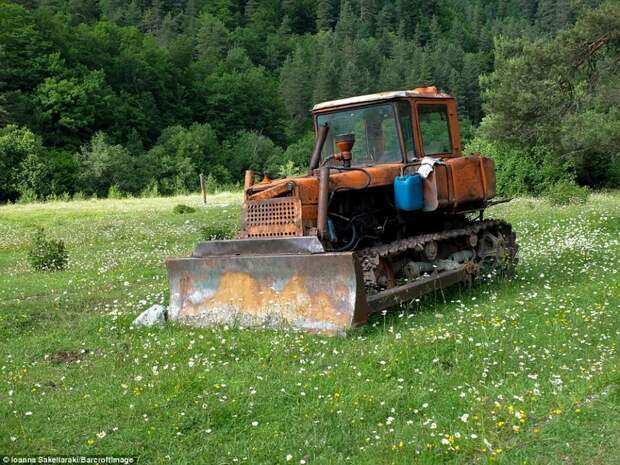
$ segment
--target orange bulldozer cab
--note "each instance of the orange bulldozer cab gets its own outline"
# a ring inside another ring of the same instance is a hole
[[[319,138],[322,127],[332,114],[340,115],[344,110],[360,114],[365,125],[365,133],[374,135],[372,144],[356,142],[355,147],[362,156],[352,156],[351,166],[363,166],[372,179],[368,183],[368,177],[363,171],[345,171],[331,174],[329,180],[329,192],[352,188],[367,188],[390,185],[398,175],[414,171],[426,160],[435,159],[441,162],[436,164],[424,187],[427,211],[475,206],[495,196],[495,173],[493,160],[479,155],[463,157],[455,98],[440,92],[434,86],[405,91],[385,92],[325,102],[315,105],[313,109],[315,129]],[[316,235],[319,192],[318,163],[314,163],[308,176],[274,181],[268,180],[255,184],[253,172],[247,173],[245,183],[245,201],[243,206],[240,238]],[[320,156],[323,160],[338,153],[337,129],[328,131]],[[369,109],[378,108],[393,113],[393,117],[380,120]],[[267,214],[263,212],[265,201],[282,197],[299,199],[299,202],[282,200],[271,203]],[[381,155],[377,159],[367,158],[373,151]],[[380,126],[393,125],[391,134]],[[260,215],[268,215],[270,221],[266,223]],[[385,150],[391,143],[392,151]]]

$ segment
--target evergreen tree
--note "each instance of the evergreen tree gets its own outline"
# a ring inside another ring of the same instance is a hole
[[[358,20],[355,14],[352,6],[349,0],[344,0],[342,4],[338,21],[335,30],[337,42],[342,43],[346,40],[353,40],[356,36]]]
[[[154,36],[158,36],[161,25],[162,19],[163,14],[160,0],[153,0],[151,7],[145,10],[142,21],[142,30]]]
[[[375,30],[375,23],[377,12],[377,5],[375,0],[360,0],[359,7],[359,19],[360,23],[358,33],[359,37],[363,37],[364,38],[374,36]]]
[[[101,13],[98,0],[70,0],[68,5],[69,13],[71,16],[73,24],[90,23],[97,21]]]
[[[229,32],[224,24],[211,14],[205,13],[199,19],[197,24],[198,30],[196,37],[196,55],[198,59],[213,68],[220,61],[224,58],[229,44]]]
[[[127,6],[124,12],[122,19],[122,24],[136,27],[140,26],[142,18],[142,13],[139,0],[132,0]]]
[[[461,104],[465,107],[466,111],[465,115],[469,118],[472,123],[479,124],[482,116],[481,101],[480,95],[479,78],[481,71],[478,55],[473,54],[466,54],[463,61],[463,67],[460,76],[460,87],[462,92],[459,96]]]
[[[183,17],[182,15],[183,32],[190,36],[194,35],[196,31],[196,18],[198,14],[198,9],[196,4],[196,0],[188,0],[184,10]]]
[[[314,81],[312,100],[314,102],[320,102],[338,97],[340,62],[340,58],[334,34],[330,33],[326,33],[319,39],[317,49],[321,50],[318,67]]]
[[[322,31],[332,30],[334,27],[338,19],[338,0],[318,0],[317,4],[316,21],[316,26],[317,30]]]

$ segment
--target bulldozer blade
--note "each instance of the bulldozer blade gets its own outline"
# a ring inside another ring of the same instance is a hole
[[[303,237],[278,238],[264,239],[247,239],[225,240],[200,241],[192,253],[192,257],[197,258],[210,256],[243,255],[306,254],[313,254],[325,252],[322,244],[318,238],[314,236],[307,236]]]
[[[287,239],[263,239],[240,241],[218,241],[221,245],[203,243],[198,245],[192,257],[166,259],[170,285],[170,299],[169,316],[171,320],[198,326],[229,325],[277,327],[289,326],[301,330],[331,334],[344,333],[348,328],[365,323],[369,314],[360,267],[353,253],[317,253],[316,243]],[[268,254],[268,249],[278,252]]]

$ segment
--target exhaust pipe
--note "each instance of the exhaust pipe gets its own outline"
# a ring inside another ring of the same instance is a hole
[[[308,175],[312,175],[314,170],[319,166],[322,151],[329,129],[328,125],[324,125],[318,127],[316,140],[312,155],[308,172]]]
[[[319,195],[318,202],[317,225],[318,234],[321,239],[326,240],[328,236],[327,224],[328,202],[329,184],[330,168],[327,166],[322,166],[319,171]]]

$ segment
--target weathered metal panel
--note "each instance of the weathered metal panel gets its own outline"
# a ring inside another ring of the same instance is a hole
[[[434,86],[428,87],[421,87],[410,90],[392,91],[388,91],[365,95],[346,98],[319,103],[314,106],[312,110],[314,112],[323,110],[327,110],[338,107],[357,104],[370,103],[385,100],[390,100],[398,98],[406,98],[423,96],[433,98],[444,98],[449,97],[447,94],[438,92],[438,89]]]
[[[343,333],[347,328],[364,323],[369,315],[359,265],[352,253],[326,253],[314,255],[265,255],[188,258],[169,258],[166,262],[169,274],[170,290],[169,319],[199,326],[228,325],[281,327],[290,326],[298,329],[333,334]]]
[[[315,236],[306,236],[304,237],[276,238],[262,238],[227,240],[222,240],[202,241],[198,243],[192,254],[192,258],[198,258],[210,256],[243,255],[286,254],[312,254],[326,252],[320,240]]]

